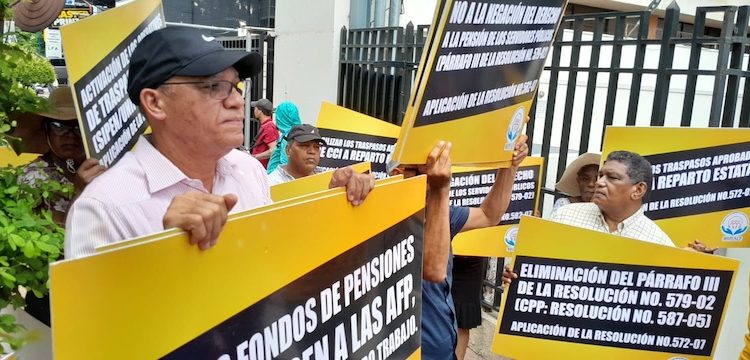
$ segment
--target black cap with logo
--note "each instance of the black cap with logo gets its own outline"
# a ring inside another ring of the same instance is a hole
[[[306,142],[316,140],[321,144],[326,145],[326,142],[322,138],[317,127],[307,124],[303,124],[292,127],[286,137],[286,141]]]
[[[128,96],[138,106],[141,89],[147,88],[156,88],[175,75],[200,77],[213,75],[233,66],[238,72],[241,80],[259,73],[262,66],[262,57],[257,53],[250,53],[243,51],[226,50],[221,44],[212,37],[206,35],[197,29],[176,26],[158,30],[148,35],[138,44],[131,57],[128,76]]]

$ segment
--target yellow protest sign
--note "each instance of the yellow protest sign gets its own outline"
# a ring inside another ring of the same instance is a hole
[[[516,359],[541,359],[553,354],[560,358],[603,359],[711,359],[716,345],[724,314],[739,263],[732,259],[631,239],[556,223],[532,217],[522,217],[512,267],[518,276],[505,291],[492,348],[494,352]]]
[[[335,170],[329,170],[321,173],[312,175],[287,182],[278,184],[271,186],[271,197],[274,202],[289,199],[303,195],[321,191],[328,189],[333,174]],[[370,172],[370,162],[364,162],[351,165],[354,171],[358,173]]]
[[[18,156],[11,147],[0,146],[0,167],[9,166],[18,166],[25,165],[37,158],[40,154],[27,153],[23,153]]]
[[[102,165],[110,166],[117,162],[136,142],[147,126],[145,118],[130,100],[126,91],[128,68],[131,54],[141,39],[150,33],[165,26],[164,16],[160,0],[138,0],[80,20],[60,28],[67,67],[69,82],[72,88],[84,146],[87,156],[99,159]]]
[[[398,135],[400,128],[396,125],[323,101],[317,122],[321,135],[327,144],[321,150],[321,157],[320,166],[326,168],[339,168],[350,165],[360,161],[369,161],[372,165],[373,174],[377,180],[387,177],[386,167],[388,156],[392,151]]]
[[[512,190],[510,204],[499,225],[492,227],[472,230],[467,232],[459,233],[453,240],[453,252],[457,255],[473,256],[502,257],[512,256],[514,250],[518,228],[518,223],[522,215],[532,215],[538,210],[538,200],[541,187],[540,174],[544,159],[540,157],[527,157],[521,164],[517,172]],[[451,188],[451,203],[455,206],[479,206],[484,199],[495,180],[497,169],[454,167]]]
[[[201,251],[189,244],[183,232],[167,238],[158,233],[150,240],[76,259],[53,263],[50,268],[54,352],[57,359],[207,358],[216,359],[237,359],[259,354],[265,358],[301,358],[305,356],[357,358],[370,357],[416,359],[420,354],[422,223],[418,215],[423,211],[426,186],[424,176],[377,185],[363,205],[355,207],[348,203],[343,188],[328,190],[317,196],[238,213],[227,223],[217,245],[208,251]],[[394,209],[391,202],[399,198],[399,207]]]
[[[749,221],[750,213],[750,129],[726,129],[671,128],[607,127],[603,145],[603,160],[611,151],[626,150],[638,153],[646,158],[652,164],[653,176],[653,186],[644,204],[644,213],[666,232],[679,247],[697,239],[713,247],[750,247]]]
[[[519,3],[502,0],[481,1],[443,0],[438,2],[436,12],[429,34],[394,154],[394,161],[401,164],[422,164],[437,141],[446,140],[454,144],[451,154],[453,163],[461,165],[506,162],[511,159],[514,144],[523,130],[524,122],[535,96],[539,77],[564,10],[566,0],[536,1]]]

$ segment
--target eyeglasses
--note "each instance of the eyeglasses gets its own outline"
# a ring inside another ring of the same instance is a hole
[[[49,121],[48,126],[51,134],[58,136],[64,136],[70,133],[76,135],[80,134],[80,129],[78,124],[74,125],[68,125],[61,122],[55,121]]]
[[[241,95],[243,95],[243,90],[239,87],[239,83],[223,80],[216,80],[212,81],[199,81],[177,82],[164,83],[161,85],[171,85],[194,84],[200,84],[199,88],[207,92],[212,99],[219,100],[223,100],[229,97],[232,90],[236,90]]]

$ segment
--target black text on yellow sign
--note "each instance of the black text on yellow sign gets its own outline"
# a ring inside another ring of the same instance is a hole
[[[518,223],[522,215],[532,215],[537,211],[540,188],[540,173],[544,158],[538,157],[527,157],[517,170],[512,188],[510,203],[508,208],[497,226],[460,233],[453,240],[453,251],[456,255],[502,257],[511,256],[517,240]],[[497,169],[454,167],[451,185],[451,203],[455,206],[480,206],[482,202],[496,180]]]
[[[715,348],[738,263],[733,260],[616,236],[555,223],[531,217],[524,217],[521,221],[513,269],[519,275],[507,289],[501,308],[493,351],[513,358],[536,359],[552,353],[561,358],[656,359],[684,356],[694,359],[710,359]]]
[[[352,207],[342,189],[327,190],[316,197],[307,197],[232,215],[215,247],[203,252],[188,244],[187,236],[181,233],[166,238],[157,233],[151,241],[145,240],[80,259],[58,262],[51,266],[53,340],[56,359],[194,358],[200,354],[213,359],[242,359],[251,353],[268,358],[323,358],[323,354],[348,358],[418,358],[420,333],[422,222],[416,217],[424,208],[425,179],[417,178],[379,183],[362,206]],[[394,198],[400,199],[398,209],[391,206]]]
[[[750,177],[750,129],[649,128],[623,127],[609,127],[605,135],[603,150],[603,159],[612,151],[627,150],[642,154],[652,165],[653,181],[650,193],[644,205],[644,213],[659,225],[677,245],[682,246],[697,239],[713,247],[746,247],[750,246]]]

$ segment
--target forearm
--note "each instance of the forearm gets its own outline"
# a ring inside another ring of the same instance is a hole
[[[495,182],[484,200],[480,206],[480,210],[484,214],[483,219],[485,223],[480,225],[485,227],[497,225],[506,211],[509,205],[511,197],[512,189],[517,169],[517,167],[512,166],[509,168],[502,168],[497,171]]]
[[[427,197],[426,206],[426,217],[424,233],[423,274],[423,279],[434,282],[442,282],[445,278],[447,274],[447,267],[450,250],[449,200],[449,188],[447,187],[441,189],[430,191]]]
[[[259,160],[271,158],[270,157],[273,152],[273,149],[269,149],[261,153],[255,154],[254,157]]]

